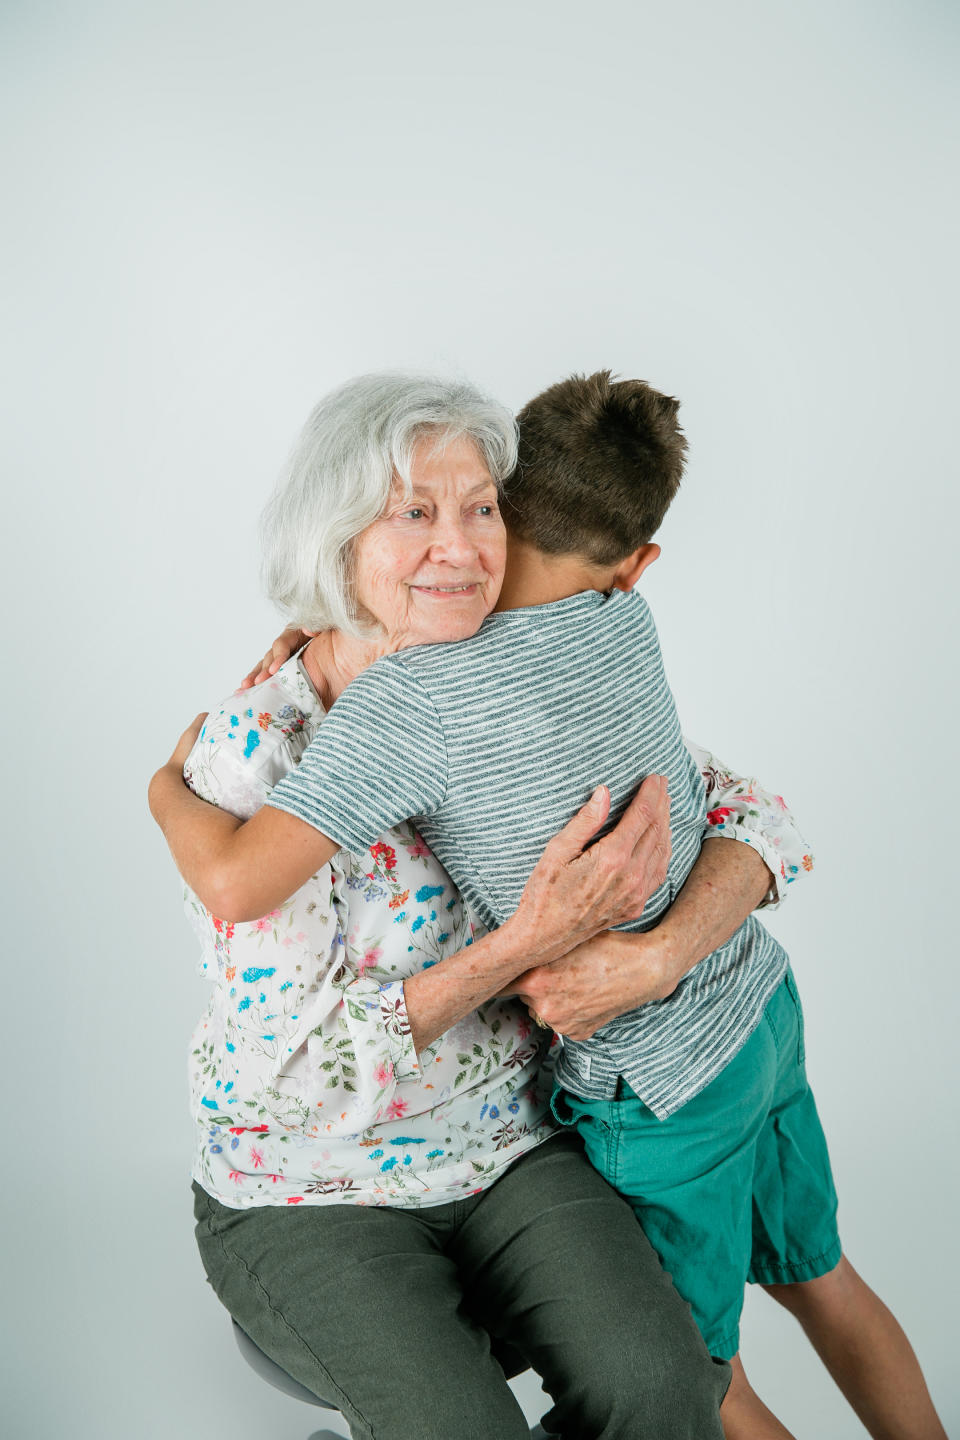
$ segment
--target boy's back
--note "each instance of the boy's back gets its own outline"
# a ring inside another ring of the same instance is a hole
[[[492,615],[474,638],[458,644],[421,647],[386,657],[359,676],[339,698],[299,768],[275,790],[271,803],[311,823],[344,846],[362,851],[391,825],[411,816],[481,919],[494,926],[511,914],[544,847],[601,782],[610,786],[613,824],[647,773],[665,774],[670,789],[672,854],[667,879],[629,929],[649,929],[675,898],[699,852],[705,817],[703,783],[683,741],[649,606],[637,593],[585,591],[552,603]],[[752,1031],[787,964],[784,952],[752,917],[728,944],[699,964],[668,1000],[643,1006],[613,1022],[588,1043],[566,1042],[558,1078],[582,1095],[611,1096],[620,1073],[658,1114],[669,1114],[716,1075]]]

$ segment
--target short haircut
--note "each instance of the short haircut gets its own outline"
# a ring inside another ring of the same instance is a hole
[[[518,538],[549,554],[575,554],[599,565],[616,564],[653,537],[677,491],[683,472],[686,440],[677,422],[678,402],[639,380],[613,380],[608,370],[588,376],[575,375],[543,391],[519,411],[518,467],[506,485],[501,509],[508,529]]]
[[[289,457],[262,520],[263,580],[268,596],[296,623],[308,629],[338,629],[355,636],[369,635],[370,627],[359,617],[352,586],[352,541],[383,513],[396,477],[409,487],[414,448],[426,436],[435,436],[438,447],[463,436],[472,440],[498,488],[516,464],[516,423],[510,411],[465,381],[391,372],[368,374],[349,381],[322,399],[311,413]]]

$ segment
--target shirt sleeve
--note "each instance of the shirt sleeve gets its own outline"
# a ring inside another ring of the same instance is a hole
[[[218,986],[221,998],[220,1021],[203,1026],[193,1058],[203,1108],[275,1124],[292,1134],[351,1134],[381,1120],[403,1081],[420,1082],[421,1072],[406,1011],[402,980],[384,982],[352,957],[341,918],[347,901],[336,865],[315,875],[280,907],[252,922],[226,922],[212,915],[187,887],[185,907],[202,946],[201,972]],[[296,751],[303,742],[303,716],[295,715],[290,735],[276,736],[253,720],[265,743],[252,746],[248,722],[229,701],[205,726],[185,766],[185,783],[205,800],[246,819],[270,798],[272,782],[296,771]],[[273,718],[264,708],[266,687],[259,688],[258,697],[263,722]]]
[[[384,832],[406,819],[433,814],[444,798],[447,785],[447,755],[444,734],[434,703],[414,674],[393,656],[380,660],[356,678],[336,701],[299,765],[276,787],[267,803],[309,823],[348,850],[361,853]]]
[[[814,866],[813,855],[783,797],[769,792],[756,779],[742,777],[734,773],[711,753],[687,738],[686,744],[703,777],[707,793],[707,814],[704,838],[729,838],[748,844],[760,854],[773,876],[770,889],[758,908],[776,908],[784,898],[790,885]]]

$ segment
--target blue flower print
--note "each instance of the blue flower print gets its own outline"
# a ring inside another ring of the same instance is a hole
[[[276,972],[276,967],[261,968],[257,967],[250,967],[243,971],[241,977],[246,984],[253,984],[260,979],[272,977]]]
[[[416,933],[422,928],[425,923],[425,918],[421,915],[415,919],[411,926],[411,933]]]
[[[387,1173],[395,1167],[397,1163],[397,1157],[389,1157],[380,1167],[381,1173]]]
[[[243,752],[244,758],[250,758],[254,751],[260,745],[260,737],[258,729],[251,729],[248,732]]]
[[[446,887],[442,885],[437,887],[423,886],[416,891],[415,899],[420,903],[424,903],[433,897],[441,895]]]

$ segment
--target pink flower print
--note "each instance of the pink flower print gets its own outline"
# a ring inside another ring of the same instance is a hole
[[[714,825],[721,825],[727,817],[733,813],[732,807],[719,807],[706,813],[706,818],[709,824]]]
[[[779,795],[775,795],[774,798],[777,803],[785,812],[788,808],[786,802],[783,797]]]
[[[391,1062],[377,1064],[374,1071],[374,1077],[379,1088],[383,1089],[387,1086],[393,1077],[394,1068]]]
[[[269,918],[265,917],[262,917],[254,923],[254,931],[265,932],[272,929],[272,924]]]
[[[282,946],[285,948],[290,948],[294,943],[290,936],[285,936],[282,942]]]
[[[307,938],[305,932],[299,931],[296,936],[296,940],[300,943],[304,942]]]
[[[268,917],[272,920],[280,918],[281,913],[280,909],[274,909],[268,913]]]
[[[428,857],[431,853],[429,849],[421,837],[417,835],[414,844],[405,847],[410,857],[414,859]]]
[[[377,965],[382,954],[382,949],[378,946],[373,946],[366,951],[361,960],[358,967],[358,974],[362,978],[366,970],[371,967]]]
[[[395,1097],[386,1108],[386,1115],[388,1119],[398,1119],[404,1116],[408,1107],[408,1101]]]
[[[517,1029],[518,1039],[522,1041],[529,1037],[531,1030],[531,1025],[529,1021],[526,1017],[519,1017],[517,1024]]]
[[[294,1205],[302,1202],[303,1198],[302,1196],[295,1196],[291,1197],[288,1197],[286,1203],[290,1205]]]
[[[244,1177],[242,1173],[236,1170],[231,1170],[229,1173],[229,1179],[239,1184],[243,1181]]]
[[[262,1150],[258,1149],[257,1147],[251,1146],[250,1151],[250,1156],[254,1169],[264,1167],[264,1158]]]

